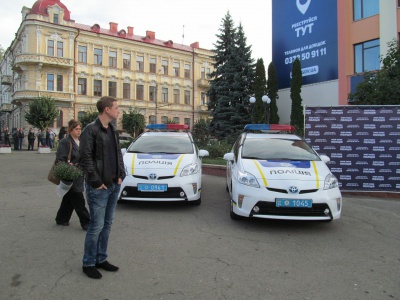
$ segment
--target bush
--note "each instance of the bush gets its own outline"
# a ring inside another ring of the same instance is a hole
[[[68,182],[72,182],[77,179],[83,176],[83,171],[76,166],[70,164],[66,162],[61,161],[56,164],[53,169],[53,175],[63,181]]]
[[[209,158],[214,159],[219,158],[223,158],[224,154],[230,152],[232,147],[232,145],[226,141],[224,140],[222,141],[210,141],[206,147],[206,151],[207,149],[209,153]]]

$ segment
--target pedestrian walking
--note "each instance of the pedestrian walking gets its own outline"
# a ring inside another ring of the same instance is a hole
[[[74,181],[68,192],[63,196],[62,201],[55,220],[58,225],[68,226],[71,217],[74,210],[78,216],[82,229],[87,230],[90,219],[89,213],[85,205],[85,201],[83,193],[84,189],[84,180],[83,176]],[[80,156],[79,151],[79,145],[80,143],[79,138],[81,134],[81,122],[71,119],[68,124],[71,133],[68,138],[62,140],[57,148],[56,157],[57,161],[62,161],[76,165],[78,165]],[[72,145],[71,160],[68,162],[68,155]]]
[[[18,130],[16,127],[12,135],[13,138],[14,150],[19,150],[19,143]]]
[[[46,143],[46,130],[43,129],[41,132],[41,139],[40,137],[41,141],[41,145],[42,147],[46,147],[47,146]]]
[[[28,152],[29,150],[33,151],[35,138],[35,134],[33,128],[30,128],[28,134]]]
[[[52,131],[54,130],[49,130],[49,146],[52,150],[53,149],[55,140],[55,136],[56,136],[54,132]]]
[[[4,132],[4,144],[9,146],[10,147],[11,147],[11,143],[10,140],[11,132],[10,132],[8,127],[5,127]]]
[[[22,128],[19,128],[18,133],[18,150],[22,150],[22,148],[23,140],[25,136],[24,132]]]
[[[39,146],[37,146],[39,150],[39,148],[41,143],[40,144],[41,140],[41,131],[39,128],[38,131],[36,135],[37,137],[37,143],[38,141],[37,145]]]
[[[119,112],[118,104],[115,98],[106,96],[97,101],[97,107],[99,114],[96,120],[85,127],[82,134],[80,148],[80,165],[85,172],[85,179],[86,197],[89,207],[91,218],[85,240],[82,271],[90,278],[98,279],[103,276],[98,270],[99,268],[109,271],[115,272],[120,268],[108,262],[108,255],[107,251],[110,232],[121,183],[125,176],[124,166],[116,129],[110,122],[117,120]]]

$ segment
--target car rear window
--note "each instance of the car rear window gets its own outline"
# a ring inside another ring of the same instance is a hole
[[[141,153],[158,153],[181,154],[194,154],[193,146],[189,138],[185,136],[167,136],[142,136],[132,143],[128,149],[128,152]]]
[[[313,149],[303,140],[293,140],[285,139],[267,138],[269,139],[263,138],[264,139],[251,138],[244,141],[242,153],[242,158],[254,159],[267,160],[312,160],[319,161],[320,159]]]

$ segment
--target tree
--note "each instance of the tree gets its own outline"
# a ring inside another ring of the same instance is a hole
[[[277,100],[279,98],[278,93],[279,88],[278,85],[278,79],[276,70],[274,65],[272,61],[268,67],[267,91],[267,96],[271,99],[270,108],[270,123],[273,124],[279,124],[279,120],[280,120],[278,113]]]
[[[137,136],[142,132],[145,127],[145,120],[144,116],[140,113],[140,111],[130,107],[128,112],[124,111],[123,110],[122,122],[121,120],[123,129],[127,131],[132,137],[136,137]]]
[[[253,123],[258,124],[266,124],[266,113],[263,101],[262,102],[262,97],[267,94],[266,77],[264,64],[262,58],[257,60],[256,69],[254,83],[254,94],[256,101],[254,104],[252,115],[253,119]]]
[[[382,64],[382,68],[380,70],[371,72],[365,72],[364,77],[364,81],[358,85],[354,94],[349,93],[349,99],[358,104],[365,105],[396,105],[400,104],[400,48],[398,43],[394,40],[388,43],[389,48],[386,57],[381,60]]]
[[[0,43],[0,61],[3,59],[5,51],[2,45]]]
[[[293,64],[292,69],[292,73],[291,86],[290,95],[292,102],[291,110],[290,123],[296,128],[296,132],[299,136],[303,136],[304,132],[304,116],[302,102],[301,94],[302,78],[301,65],[300,61],[297,57]]]
[[[82,125],[82,129],[84,129],[86,125],[87,125],[92,122],[95,121],[99,114],[97,110],[90,109],[89,111],[84,112],[84,114],[83,115],[79,117],[79,121],[80,121]]]
[[[197,120],[196,120],[194,124],[193,133],[193,137],[196,144],[199,148],[205,148],[207,145],[209,134],[209,127],[210,121],[207,119],[201,118]]]
[[[219,139],[235,139],[239,131],[243,130],[243,124],[248,123],[250,117],[246,110],[254,73],[254,65],[252,60],[250,47],[247,46],[242,26],[240,24],[238,29],[234,27],[233,21],[228,11],[222,22],[222,27],[218,30],[222,33],[216,35],[218,39],[215,45],[214,54],[214,71],[209,75],[213,78],[210,82],[210,88],[208,92],[209,100],[208,106],[212,113],[212,120],[210,124],[210,132]]]
[[[55,119],[59,114],[58,110],[55,105],[55,101],[50,97],[38,97],[31,102],[30,101],[28,110],[25,114],[25,120],[30,124],[36,128],[43,130],[53,124]]]

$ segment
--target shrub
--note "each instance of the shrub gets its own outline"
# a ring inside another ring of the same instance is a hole
[[[83,176],[83,171],[76,166],[65,162],[59,162],[54,166],[53,171],[54,176],[65,182],[72,182],[77,179]]]

